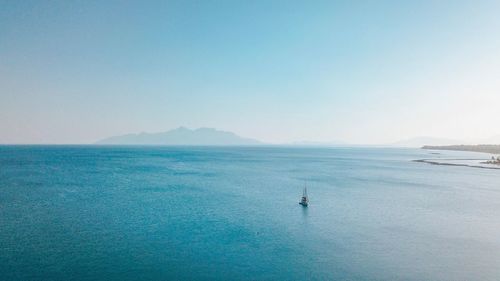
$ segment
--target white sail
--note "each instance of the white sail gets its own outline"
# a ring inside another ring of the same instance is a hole
[[[308,206],[309,198],[308,200],[307,189],[306,183],[304,186],[303,193],[301,200],[299,203],[300,204],[303,206]]]

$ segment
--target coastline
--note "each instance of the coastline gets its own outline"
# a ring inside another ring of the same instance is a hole
[[[412,160],[415,162],[420,162],[435,165],[458,166],[462,166],[475,168],[494,169],[500,169],[500,157],[497,157],[497,161],[493,155],[491,159],[426,159]],[[458,145],[436,146],[432,146],[426,145],[421,148],[423,149],[430,150],[474,152],[479,153],[484,153],[492,155],[496,154],[500,154],[500,145],[489,145],[482,144],[478,145]],[[463,161],[473,161],[473,163],[463,163]]]
[[[478,152],[483,153],[496,154],[500,154],[500,145],[488,144],[481,144],[477,145],[454,145],[440,146],[436,146],[426,145],[422,147],[422,149],[433,150],[442,150],[461,151]]]

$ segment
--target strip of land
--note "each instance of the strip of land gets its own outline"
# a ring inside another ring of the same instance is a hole
[[[446,150],[461,151],[480,152],[494,154],[500,154],[500,145],[489,145],[482,144],[480,145],[459,145],[437,146],[431,146],[427,145],[422,147],[423,149],[436,150]]]

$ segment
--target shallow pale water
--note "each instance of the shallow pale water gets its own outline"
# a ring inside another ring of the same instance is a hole
[[[489,155],[449,151],[437,156],[420,149],[243,147],[120,147],[66,146],[0,146],[0,275],[2,280],[500,280],[500,170],[431,165],[410,160],[437,157],[459,158],[485,157]],[[310,206],[306,209],[298,205],[304,181],[308,183]]]

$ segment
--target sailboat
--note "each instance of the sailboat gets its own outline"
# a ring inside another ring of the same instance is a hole
[[[308,196],[307,193],[307,188],[305,184],[304,187],[304,188],[302,197],[299,203],[301,205],[304,207],[307,207],[309,202]]]

